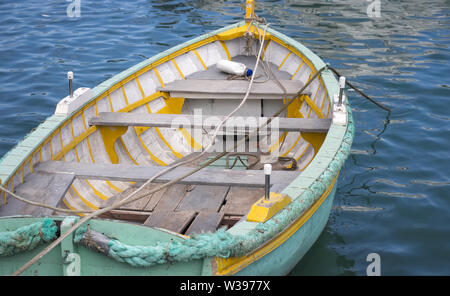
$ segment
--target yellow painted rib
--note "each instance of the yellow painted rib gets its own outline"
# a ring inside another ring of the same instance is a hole
[[[161,87],[163,87],[164,89],[165,86],[163,81],[160,75],[158,70],[155,68],[157,67],[153,68],[153,70],[156,76],[160,83]]]
[[[283,157],[287,155],[288,155],[289,152],[297,145],[298,141],[302,138],[301,135],[300,135],[295,142],[291,147],[291,148],[287,150],[284,154],[282,154]]]
[[[124,191],[113,184],[108,180],[105,180],[106,184],[107,184],[114,190],[120,193],[121,192],[122,192]]]
[[[300,169],[302,171],[310,164],[315,157],[315,155],[310,159],[310,160],[304,167]],[[315,151],[315,153],[316,155],[317,151]],[[305,151],[306,153],[306,150]]]
[[[286,241],[299,229],[303,226],[320,207],[329,195],[337,179],[337,175],[325,192],[321,195],[319,199],[315,201],[311,207],[307,210],[296,220],[289,225],[285,230],[275,237],[253,252],[244,256],[240,257],[220,258],[216,257],[217,268],[216,275],[232,275],[266,255],[281,245]]]
[[[202,148],[203,148],[203,146],[197,142],[191,134],[184,128],[180,128],[179,130],[187,142],[188,143],[189,143],[194,150],[198,150]]]
[[[289,52],[285,57],[281,63],[278,68],[279,71],[287,59],[292,53],[293,52]]]
[[[85,180],[85,181],[87,184],[92,190],[94,194],[100,198],[100,199],[105,200],[109,199],[109,197],[105,195],[94,187],[88,180]]]
[[[141,94],[143,100],[145,98],[145,94],[143,90],[142,86],[137,76],[136,78],[136,82],[139,90]],[[127,105],[129,105],[128,103]]]
[[[324,118],[323,114],[321,112],[317,106],[315,104],[309,97],[310,96],[304,95],[303,98],[307,103],[310,107],[311,109],[309,112],[307,117],[309,118],[310,116],[311,111],[312,110],[317,114],[318,118]],[[316,95],[317,97],[317,92]]]
[[[311,144],[312,143],[308,143],[306,147],[302,153],[295,159],[298,161],[299,161],[306,152]]]
[[[138,138],[142,146],[146,151],[149,155],[151,159],[157,163],[162,166],[167,166],[167,164],[161,160],[151,153],[151,152],[145,144],[140,136],[141,135],[137,135]]]
[[[79,135],[70,143],[61,149],[62,150],[55,155],[51,157],[54,160],[59,160],[62,158],[64,158],[64,155],[84,139],[97,130],[97,128],[96,126],[92,126],[87,130]],[[50,148],[52,151],[51,145],[51,141],[50,144]]]
[[[281,144],[284,140],[287,135],[287,132],[283,132],[282,136],[278,139],[277,143],[275,143],[271,146],[269,148],[269,152],[271,153],[275,150],[279,148]]]
[[[156,127],[154,127],[154,129],[159,136],[163,142],[171,151],[177,158],[182,158],[183,156],[183,155],[173,149],[169,143],[167,142],[165,138],[160,131],[160,129]],[[152,114],[152,112],[147,103],[146,105],[148,113]]]
[[[221,44],[227,56],[228,60],[231,60],[231,57],[227,47],[224,41],[220,40],[220,44]]]
[[[201,57],[198,52],[194,49],[194,50],[191,51],[197,56],[197,57],[203,66],[206,71],[208,69],[206,65]]]
[[[303,60],[302,62],[294,73],[291,78],[292,81],[299,70],[300,70],[305,63]]]
[[[97,103],[97,101],[95,101],[95,105],[94,106],[96,115],[98,118],[99,115]]]
[[[122,138],[120,137],[119,136],[119,140],[122,145],[124,149],[124,150],[128,156],[132,161],[135,165],[139,165],[139,163],[137,163],[131,155],[124,142]]]
[[[33,173],[34,173],[33,165],[32,158],[31,158],[29,162],[30,162],[30,172]]]
[[[114,112],[114,107],[113,109],[112,101],[109,94],[107,96],[110,107],[111,108],[111,112]]]
[[[80,199],[85,205],[91,209],[96,210],[98,209],[98,207],[94,205],[89,201],[86,199],[76,190],[74,185],[71,185],[71,188],[73,191]]]
[[[69,204],[65,198],[62,199],[63,202],[66,206],[68,208],[71,210],[80,210],[76,208],[75,208]],[[81,216],[85,216],[85,214],[81,213],[77,213],[77,215]]]
[[[119,112],[127,112],[131,111],[156,99],[160,97],[164,97],[165,96],[163,92],[158,91],[158,92],[155,93],[145,98],[131,104],[130,104],[127,106],[118,111]]]
[[[125,103],[125,105],[129,105],[128,99],[125,91],[125,89],[123,86],[121,87]]]
[[[90,143],[89,138],[89,136],[87,136],[86,139],[87,144],[90,157],[93,163],[95,163],[95,159],[94,159]]]
[[[269,39],[267,40],[262,53],[261,56],[261,60],[264,60],[264,57],[269,44],[271,40],[272,39]]]
[[[175,60],[176,59],[172,59],[172,62],[176,68],[180,75],[183,80],[185,80],[185,78],[181,70]]]
[[[156,132],[159,136],[163,142],[171,151],[177,158],[182,158],[183,156],[183,155],[173,149],[162,134],[159,128],[156,127],[154,128]]]

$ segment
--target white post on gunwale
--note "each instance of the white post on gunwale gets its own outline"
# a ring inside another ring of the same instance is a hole
[[[67,77],[69,81],[69,92],[70,98],[73,98],[73,83],[72,85],[73,78],[74,76],[72,71],[68,71],[70,72],[67,72]]]
[[[270,177],[272,170],[272,165],[270,164],[264,164],[265,183],[265,199],[268,200],[270,199]]]
[[[338,106],[341,106],[342,104],[343,96],[343,92],[345,88],[346,80],[347,79],[343,76],[342,75],[339,79],[339,97]]]

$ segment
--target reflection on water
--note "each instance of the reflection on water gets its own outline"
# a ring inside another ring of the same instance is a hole
[[[448,103],[450,79],[448,74],[450,34],[450,2],[445,0],[419,1],[380,1],[380,19],[367,16],[368,1],[287,1],[257,1],[257,14],[267,20],[272,27],[304,44],[344,74],[356,85],[373,98],[392,109],[391,115],[352,92],[348,92],[356,123],[356,133],[350,156],[341,174],[331,217],[322,236],[291,274],[329,274],[364,275],[367,266],[366,255],[375,252],[381,255],[382,274],[391,275],[445,274],[450,272],[444,263],[450,260],[448,236],[450,232],[448,221],[450,181],[449,176],[448,149],[450,143]],[[31,0],[21,3],[0,3],[0,158],[26,134],[54,111],[55,105],[67,92],[65,73],[70,70],[75,72],[75,86],[94,86],[129,67],[164,50],[201,34],[243,20],[243,1],[202,0],[198,1],[163,0],[113,1],[82,1],[80,18],[68,18],[66,14],[68,2]]]

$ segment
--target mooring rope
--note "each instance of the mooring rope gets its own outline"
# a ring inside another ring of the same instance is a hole
[[[356,91],[362,96],[370,101],[379,107],[389,112],[391,112],[391,109],[381,104],[375,100],[371,98],[352,84],[346,80],[346,84],[350,87]],[[343,76],[335,69],[329,65],[327,65],[329,69],[335,73],[335,74],[339,77]]]

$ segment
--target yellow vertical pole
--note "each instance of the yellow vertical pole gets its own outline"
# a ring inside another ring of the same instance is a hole
[[[245,19],[247,23],[251,21],[250,20],[253,16],[254,18],[255,1],[256,0],[246,0],[246,12]]]

